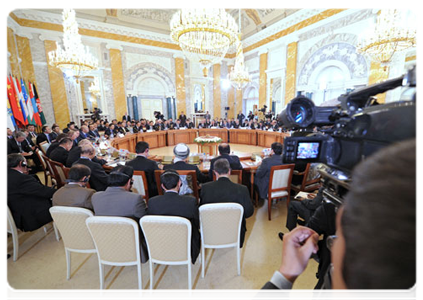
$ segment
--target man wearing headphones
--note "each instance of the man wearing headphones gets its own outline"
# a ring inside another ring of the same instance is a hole
[[[52,205],[51,199],[56,190],[50,187],[45,186],[38,181],[34,176],[28,175],[27,163],[25,157],[18,153],[12,153],[7,156],[8,166],[8,206],[10,209],[17,227],[18,228],[23,231],[32,231],[37,229],[52,221],[49,209]]]
[[[93,210],[91,199],[92,195],[96,192],[94,189],[86,188],[88,182],[91,174],[90,168],[84,165],[80,164],[75,164],[70,170],[68,175],[67,184],[58,190],[54,195],[52,200],[53,202],[53,206],[66,206],[86,208],[92,210]]]
[[[197,201],[195,197],[183,195],[184,196],[179,195],[179,190],[182,184],[180,177],[176,170],[170,169],[164,172],[160,177],[161,185],[165,192],[164,195],[161,195],[150,198],[148,202],[148,215],[154,215],[177,216],[185,218],[190,221],[192,226],[191,243],[191,255],[192,263],[194,264],[200,252],[200,246],[199,217],[199,210]]]

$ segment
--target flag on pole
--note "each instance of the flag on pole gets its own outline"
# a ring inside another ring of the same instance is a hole
[[[28,84],[29,94],[33,109],[34,113],[34,120],[38,127],[39,126],[43,126],[42,122],[41,122],[37,106],[33,90],[33,86],[31,82],[28,82]]]
[[[39,113],[40,118],[42,125],[45,125],[47,123],[42,109],[40,100],[38,96],[37,90],[35,85],[33,85],[34,98],[36,99],[37,108]]]
[[[15,131],[16,125],[16,123],[13,114],[12,109],[11,109],[9,101],[7,101],[7,124],[8,128],[9,128],[13,131]]]
[[[37,125],[36,124],[34,120],[34,111],[33,109],[31,100],[28,95],[27,91],[26,86],[22,78],[20,79],[21,83],[21,89],[24,101],[25,102],[28,109],[28,113],[27,118],[29,124]]]
[[[12,76],[15,88],[15,92],[19,101],[19,102],[24,120],[24,125],[28,124],[27,115],[28,117],[28,109],[24,100],[19,82],[19,80],[13,77]]]
[[[12,81],[13,81],[11,76],[10,80],[8,76],[7,81],[7,88],[8,98],[12,112],[18,123],[19,124],[23,126],[25,125],[25,121],[15,93],[15,89],[14,89]]]

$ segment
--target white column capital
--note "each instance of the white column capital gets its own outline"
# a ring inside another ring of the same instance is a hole
[[[263,54],[268,53],[268,50],[270,49],[266,48],[262,48],[264,49],[260,49],[258,52],[258,56],[262,55]]]
[[[106,45],[106,49],[111,50],[109,49],[114,49],[118,50],[123,51],[123,49],[122,45],[118,44],[119,43],[108,42]]]
[[[173,54],[173,58],[177,59],[176,58],[186,59],[186,58],[183,53],[175,53]]]
[[[49,40],[50,41],[55,41],[59,43],[61,42],[61,38],[57,35],[52,35],[40,34],[39,37],[40,40],[43,41]]]

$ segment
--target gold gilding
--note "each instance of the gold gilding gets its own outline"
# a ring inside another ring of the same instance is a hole
[[[18,47],[19,56],[21,59],[21,67],[22,75],[23,79],[27,80],[35,84],[36,84],[35,75],[32,57],[31,50],[28,38],[17,36],[16,35],[17,49]]]
[[[10,64],[10,70],[13,76],[17,77],[21,77],[20,74],[19,66],[17,57],[18,57],[16,50],[16,46],[14,37],[14,33],[12,29],[8,28],[7,29],[7,43],[8,51],[10,54],[9,60]]]
[[[368,84],[370,85],[378,83],[388,79],[389,69],[389,67],[387,67],[381,66],[381,64],[377,62],[371,62],[369,79]],[[378,94],[377,97],[377,101],[380,103],[385,103],[386,93],[382,93],[384,94]]]
[[[234,113],[235,109],[234,104],[235,106],[235,97],[234,88],[232,87],[230,87],[228,91],[228,95],[227,96],[228,100],[228,104],[229,110],[227,111],[228,113],[227,118],[233,118],[235,117]],[[228,66],[228,74],[230,71],[232,66]]]
[[[50,84],[51,94],[54,111],[55,119],[56,123],[62,128],[65,128],[70,121],[69,109],[67,99],[67,95],[62,71],[60,69],[50,65],[51,64],[47,64]],[[45,40],[44,43],[47,58],[48,56],[48,52],[52,51],[56,49],[56,42],[47,40]]]
[[[177,116],[179,116],[183,110],[185,114],[187,114],[186,107],[186,91],[185,86],[184,65],[184,59],[182,58],[175,58],[175,70],[176,76],[175,80],[176,86],[176,98]]]
[[[267,70],[267,62],[268,54],[264,53],[260,55],[260,66],[259,85],[259,108],[262,108],[266,103],[266,93],[267,75],[265,71]]]
[[[221,117],[221,85],[220,81],[221,71],[221,65],[219,64],[214,64],[213,67],[213,79],[214,77],[213,84],[213,116],[219,118]]]
[[[293,42],[288,45],[287,50],[286,76],[285,83],[285,104],[289,103],[295,96],[296,82],[296,78],[297,56],[297,42]]]
[[[110,58],[112,78],[113,93],[115,108],[116,119],[120,119],[124,115],[126,114],[127,110],[127,106],[125,92],[125,87],[123,73],[122,60],[121,51],[117,49],[110,49]]]

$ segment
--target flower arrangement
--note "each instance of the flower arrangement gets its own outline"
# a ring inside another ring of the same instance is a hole
[[[194,142],[197,143],[204,145],[204,144],[211,143],[221,143],[222,141],[222,139],[218,137],[214,137],[207,135],[205,136],[200,136],[194,139]]]

